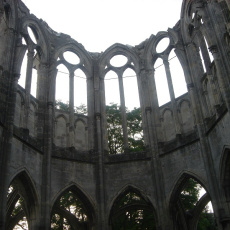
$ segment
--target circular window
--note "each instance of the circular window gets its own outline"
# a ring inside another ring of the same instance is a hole
[[[30,39],[34,42],[33,43],[37,44],[37,37],[39,37],[35,35],[37,35],[35,30],[31,29],[32,28],[28,26],[27,29]]]
[[[74,53],[70,51],[66,51],[63,55],[64,59],[69,63],[73,65],[79,64],[80,60],[80,58]]]
[[[165,51],[168,47],[170,42],[170,39],[167,37],[166,37],[162,39],[157,43],[156,47],[156,51],[157,53],[161,53]]]
[[[122,55],[118,55],[114,56],[112,59],[111,57],[110,64],[115,67],[120,67],[124,66],[127,62],[128,60],[126,56]]]

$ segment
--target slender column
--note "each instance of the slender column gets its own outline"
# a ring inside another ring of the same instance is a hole
[[[26,76],[25,93],[25,113],[24,124],[24,128],[29,129],[28,124],[29,115],[30,103],[30,95],[31,87],[32,77],[33,59],[34,55],[34,51],[28,50],[28,52],[27,57],[28,55],[27,64]]]
[[[181,134],[181,129],[178,116],[177,110],[177,106],[174,92],[172,80],[171,75],[169,64],[168,60],[164,60],[164,62],[163,60],[165,68],[167,79],[169,89],[170,97],[173,109],[173,114],[175,122],[176,134]]]
[[[70,147],[74,146],[74,74],[75,73],[71,72],[69,78],[69,119],[70,123],[69,130],[69,141]]]
[[[128,140],[127,122],[126,113],[125,101],[124,90],[122,75],[120,74],[118,75],[119,85],[120,95],[121,111],[122,124],[123,132],[124,149],[126,152],[129,149]]]
[[[57,72],[54,64],[49,72],[44,70],[44,79],[46,79],[45,90],[49,92],[43,100],[46,101],[44,110],[45,110],[44,132],[43,134],[44,142],[44,150],[42,170],[42,175],[41,198],[41,208],[39,224],[39,229],[50,230],[50,209],[51,209],[50,205],[51,201],[50,202],[51,180],[51,156],[52,152],[53,134],[53,120],[54,114],[55,92],[55,88],[56,84],[55,84]]]
[[[100,74],[98,66],[98,63],[95,59],[93,68],[94,88],[94,104],[95,102],[94,124],[96,128],[95,136],[95,145],[96,149],[95,150],[97,154],[98,158],[98,160],[96,164],[96,181],[97,181],[96,185],[97,185],[96,189],[98,204],[98,218],[97,225],[96,229],[101,230],[107,230],[108,229],[107,224],[105,221],[105,215],[106,217],[105,208],[105,194],[106,186],[104,180],[104,151],[103,153],[104,148],[102,140],[102,131],[103,133],[102,122],[101,109],[102,107],[100,81]]]

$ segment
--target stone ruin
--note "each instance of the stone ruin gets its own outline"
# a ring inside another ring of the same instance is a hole
[[[31,14],[28,9],[21,0],[0,0],[0,222],[0,229],[13,229],[22,218],[26,218],[30,230],[38,229],[47,230],[51,228],[51,218],[54,213],[61,215],[67,220],[72,229],[106,230],[113,229],[113,224],[117,217],[133,209],[150,211],[154,216],[157,230],[195,230],[202,210],[211,201],[218,230],[230,230],[230,63],[230,0],[183,0],[180,19],[174,27],[151,36],[140,44],[133,47],[120,44],[114,44],[102,53],[89,52],[80,44],[68,35],[55,32],[42,20]],[[141,151],[130,151],[129,137],[125,104],[125,89],[123,85],[123,74],[128,68],[135,72],[139,95],[145,148]],[[108,148],[108,138],[105,89],[105,76],[110,71],[114,71],[118,76],[121,110],[123,151],[111,155]],[[55,91],[58,68],[61,64],[67,68],[69,76],[69,108],[65,110],[56,107]],[[179,195],[190,178],[200,183],[206,192],[189,213],[183,208]],[[76,113],[74,109],[74,72],[79,69],[85,74],[87,91],[87,115]],[[82,223],[71,213],[60,207],[60,198],[69,191],[80,200],[87,218],[86,222]],[[188,91],[179,96],[175,95],[169,56],[173,49],[180,64]],[[166,104],[159,106],[157,88],[155,79],[157,72],[155,66],[156,60],[161,60],[165,71],[170,99]],[[119,206],[119,200],[130,192],[135,193],[139,202],[128,205]],[[24,57],[27,61],[24,88],[17,83],[22,76],[21,68]],[[116,67],[110,61],[118,56],[126,57],[125,65]],[[31,93],[31,89],[34,69],[37,77],[36,98]],[[24,200],[19,214],[13,216],[12,212],[20,197]],[[68,52],[75,54],[78,63],[70,63],[64,56]],[[158,45],[167,38],[170,43],[163,50],[157,51]],[[35,41],[29,33],[29,29],[33,33]]]

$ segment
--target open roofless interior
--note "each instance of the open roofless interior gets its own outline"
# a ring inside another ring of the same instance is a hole
[[[229,0],[183,0],[181,4],[181,13],[175,26],[151,36],[139,44],[133,46],[116,43],[100,53],[87,51],[84,46],[66,34],[55,32],[46,22],[32,14],[21,0],[0,0],[0,174],[0,230],[72,229],[77,230],[204,230],[230,230],[230,224],[230,89],[230,4]]]

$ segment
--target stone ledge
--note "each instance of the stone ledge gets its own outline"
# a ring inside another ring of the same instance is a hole
[[[134,152],[118,154],[111,155],[107,154],[105,156],[105,163],[107,164],[111,164],[125,162],[139,161],[148,160],[148,161],[152,159],[151,158],[149,155],[149,152],[145,151],[143,152]]]
[[[160,142],[158,143],[159,151],[159,155],[162,155],[167,154],[176,150],[182,147],[190,144],[199,140],[199,137],[197,132],[196,131],[192,131],[192,132],[185,134],[182,135],[182,134],[177,135],[175,139],[171,141],[165,142]]]
[[[73,147],[69,147],[65,148],[57,147],[54,145],[53,144],[53,149],[52,156],[53,158],[57,158],[65,160],[76,161],[82,162],[93,163],[97,162],[98,156],[95,151],[81,151],[77,150]]]

